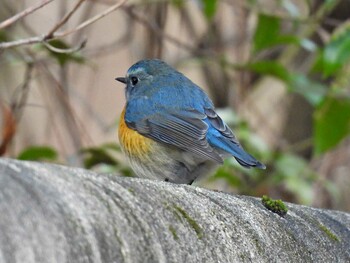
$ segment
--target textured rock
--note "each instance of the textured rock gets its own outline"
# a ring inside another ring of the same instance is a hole
[[[4,159],[0,159],[0,262],[147,262],[350,262],[350,214],[342,212],[317,209],[287,203],[289,210],[287,215],[283,218],[264,208],[259,199],[248,197],[231,195],[190,186],[138,179],[118,177],[114,175],[100,175],[86,170],[53,165]]]

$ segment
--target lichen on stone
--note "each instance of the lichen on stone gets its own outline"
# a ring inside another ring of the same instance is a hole
[[[196,233],[198,238],[201,239],[203,236],[203,232],[201,228],[195,220],[188,215],[186,211],[181,208],[181,207],[174,205],[174,208],[176,211],[178,213],[184,218],[193,229]]]
[[[168,227],[170,232],[171,232],[175,240],[178,240],[179,238],[175,229],[172,225],[168,225],[170,226]]]
[[[326,233],[329,238],[335,241],[339,241],[338,242],[340,241],[337,235],[332,232],[332,231],[322,224],[320,222],[319,227],[324,233]]]

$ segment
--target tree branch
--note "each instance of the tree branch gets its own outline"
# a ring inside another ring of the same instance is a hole
[[[40,3],[34,6],[29,7],[21,12],[11,17],[0,23],[0,30],[13,24],[24,17],[32,13],[46,5],[55,0],[45,0]]]
[[[69,12],[53,27],[46,35],[44,40],[50,39],[52,38],[54,33],[67,22],[85,0],[79,0],[75,5],[70,12]]]
[[[141,15],[134,11],[132,7],[131,6],[127,6],[122,9],[128,14],[128,15],[134,19],[139,22],[144,26],[150,29],[156,34],[160,37],[162,37],[179,46],[189,51],[193,52],[197,51],[195,47],[183,42],[172,36],[167,34],[163,31],[155,24],[149,21],[146,17]]]
[[[80,30],[99,20],[110,13],[114,11],[124,4],[127,0],[121,0],[120,2],[114,5],[107,9],[103,12],[87,20],[79,25],[75,28],[67,30],[62,32],[59,32],[53,36],[56,38],[61,37],[64,37],[68,35],[76,32]]]
[[[68,21],[68,20],[77,9],[80,4],[86,0],[80,0],[68,14],[60,21],[47,33],[43,35],[13,41],[5,42],[0,43],[0,51],[9,48],[17,47],[17,46],[33,44],[38,43],[42,43],[43,41],[47,41],[52,39],[61,38],[81,30],[86,27],[102,18],[112,12],[116,10],[128,0],[121,0],[116,4],[107,9],[101,13],[87,20],[76,27],[62,32],[56,32],[58,28],[59,28]]]
[[[84,39],[80,44],[72,48],[63,49],[55,47],[48,43],[49,42],[43,41],[42,44],[43,44],[50,50],[56,53],[65,54],[73,53],[78,51],[85,47],[87,40],[88,39]]]

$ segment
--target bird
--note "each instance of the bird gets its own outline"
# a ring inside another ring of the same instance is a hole
[[[223,164],[224,159],[233,156],[241,166],[248,168],[253,167],[265,169],[265,165],[260,162],[244,150],[232,131],[217,113],[213,103],[205,92],[184,75],[160,59],[145,59],[139,61],[131,66],[124,77],[117,77],[116,80],[126,85],[125,90],[126,103],[121,115],[118,130],[118,136],[121,147],[133,170],[138,177],[166,181],[178,184],[190,184],[214,170],[218,165]]]

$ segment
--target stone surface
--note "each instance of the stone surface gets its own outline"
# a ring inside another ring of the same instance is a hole
[[[81,169],[31,162],[25,162],[8,159],[0,159],[0,262],[51,262],[211,262],[350,262],[350,214],[343,212],[317,209],[288,203],[288,214],[283,218],[266,209],[259,199],[243,196],[235,196],[191,186],[131,178],[124,178],[113,175],[101,175]]]

